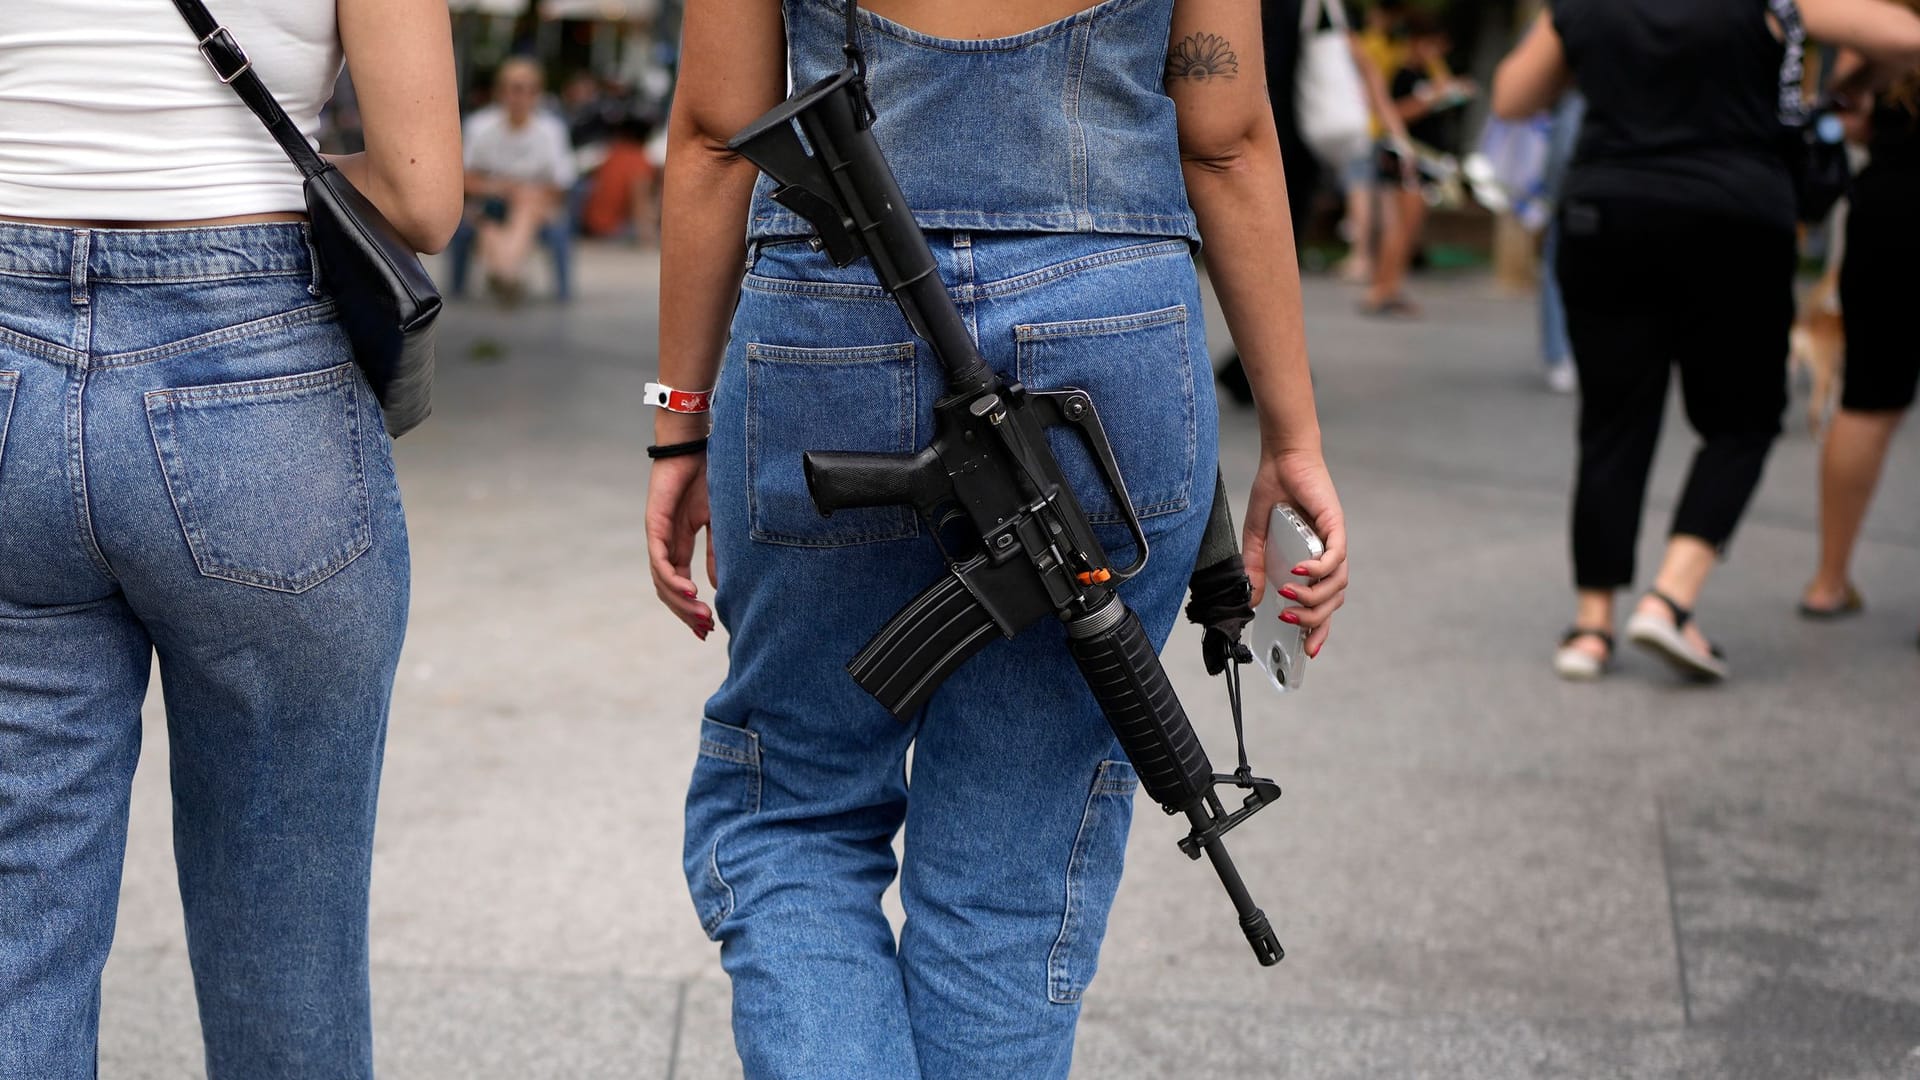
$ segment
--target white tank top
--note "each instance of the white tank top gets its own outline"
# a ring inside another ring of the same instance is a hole
[[[300,175],[257,119],[202,58],[193,33],[169,0],[0,0],[0,216],[139,221],[187,220],[304,209]],[[208,0],[208,6],[247,51],[257,72],[311,141],[342,64],[334,0]]]

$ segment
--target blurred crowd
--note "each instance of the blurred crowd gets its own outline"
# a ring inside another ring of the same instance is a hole
[[[581,237],[652,247],[658,243],[665,118],[672,77],[650,70],[635,78],[578,69],[557,82],[537,59],[516,53],[489,72],[478,72],[463,100],[463,155],[466,171],[467,211],[449,250],[451,292],[466,295],[476,262],[486,294],[503,304],[516,304],[528,296],[528,271],[537,249],[549,255],[551,291],[556,300],[572,298],[572,241]],[[358,113],[350,79],[344,74],[324,120],[323,148],[346,154],[360,149]]]

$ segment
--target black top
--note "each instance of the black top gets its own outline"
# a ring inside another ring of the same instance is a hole
[[[1442,102],[1436,101],[1430,104],[1436,106],[1419,119],[1407,124],[1408,134],[1413,140],[1447,153],[1458,153],[1457,140],[1454,136],[1458,126],[1456,119],[1460,114],[1459,106],[1463,101],[1441,108]],[[1423,86],[1431,82],[1430,72],[1422,68],[1403,67],[1393,74],[1389,93],[1396,102],[1416,96]]]
[[[1795,219],[1795,189],[1786,162],[1780,108],[1781,70],[1787,50],[1769,28],[1767,0],[1551,0],[1552,16],[1577,84],[1590,104],[1567,182],[1566,200],[1624,201],[1746,219],[1791,230]]]
[[[1262,32],[1266,77],[1276,123],[1283,137],[1298,142],[1295,90],[1302,41],[1299,27],[1303,0],[1262,0]]]

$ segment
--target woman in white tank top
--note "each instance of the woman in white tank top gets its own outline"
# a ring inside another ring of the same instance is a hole
[[[391,685],[406,621],[408,558],[405,523],[379,408],[358,370],[304,224],[301,177],[263,127],[199,54],[195,34],[167,0],[70,0],[6,6],[0,22],[0,1077],[72,1080],[94,1077],[101,973],[111,943],[143,700],[156,655],[165,693],[179,879],[211,1080],[371,1077],[367,905],[374,807]],[[336,162],[419,250],[437,250],[453,232],[461,206],[458,120],[447,10],[443,0],[208,0],[309,139],[344,59],[354,74],[369,150]]]

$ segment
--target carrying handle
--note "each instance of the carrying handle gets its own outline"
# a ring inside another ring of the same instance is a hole
[[[264,125],[289,159],[308,180],[334,167],[314,150],[296,124],[288,117],[271,92],[253,69],[247,54],[230,32],[214,16],[200,0],[174,0],[174,5],[197,37],[200,51],[218,78],[232,89]]]

